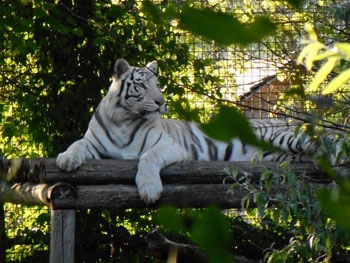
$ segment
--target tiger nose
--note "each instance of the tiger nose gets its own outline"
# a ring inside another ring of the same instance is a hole
[[[156,99],[155,102],[158,106],[160,106],[164,104],[165,102],[165,101],[164,97],[160,97]]]

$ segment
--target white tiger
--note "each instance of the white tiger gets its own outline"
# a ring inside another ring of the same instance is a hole
[[[159,174],[161,169],[171,164],[189,159],[196,160],[211,160],[248,161],[252,159],[258,150],[254,147],[245,145],[236,137],[229,143],[213,140],[201,131],[196,123],[161,118],[161,114],[166,112],[165,100],[161,93],[156,75],[157,67],[157,62],[151,62],[145,68],[131,67],[125,59],[118,59],[115,65],[115,73],[109,90],[98,106],[89,124],[88,129],[83,138],[75,142],[64,152],[57,155],[57,166],[62,170],[71,171],[79,167],[88,159],[110,158],[121,159],[139,159],[138,170],[136,177],[136,183],[140,198],[148,204],[154,202],[159,199],[163,189],[161,179]],[[289,151],[296,153],[305,152],[305,144],[300,144],[300,138],[296,137],[293,129],[286,127],[286,123],[275,120],[266,121],[252,120],[251,124],[256,130],[258,136],[279,146],[281,145]],[[263,159],[270,160],[277,160],[285,158],[284,154],[275,155],[266,152]]]

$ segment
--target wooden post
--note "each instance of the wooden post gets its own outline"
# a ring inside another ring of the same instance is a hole
[[[57,183],[50,191],[49,199],[51,200],[51,225],[50,248],[50,263],[74,263],[75,232],[75,210],[71,209],[54,209],[53,203],[57,200],[65,199],[73,201],[76,197],[76,193],[75,189],[72,185],[68,184],[61,183]]]
[[[74,254],[75,232],[75,210],[51,210],[51,229],[50,252],[50,263],[74,263]]]
[[[0,203],[0,262],[6,262],[6,256],[7,240],[5,226],[5,216],[4,207],[4,203]]]

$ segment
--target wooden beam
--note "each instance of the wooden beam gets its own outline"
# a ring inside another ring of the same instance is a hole
[[[22,184],[18,183],[12,184],[2,180],[0,180],[0,203],[6,203],[6,202],[19,204],[32,205],[45,205],[50,206],[52,200],[59,198],[63,198],[69,200],[75,199],[76,195],[76,188],[70,184],[62,183],[56,183],[52,185],[42,183],[38,184],[29,182]]]
[[[50,205],[50,193],[54,186],[46,184],[40,184],[26,183],[22,184],[18,183],[12,184],[12,185],[6,181],[0,180],[0,203],[4,203],[7,202],[20,204],[33,205]]]
[[[69,209],[103,207],[109,207],[122,209],[129,208],[143,208],[147,207],[154,208],[166,204],[172,204],[181,207],[203,207],[214,204],[224,208],[233,208],[241,206],[241,200],[248,192],[235,190],[234,194],[230,193],[231,184],[233,180],[229,173],[234,169],[238,175],[250,174],[251,182],[258,182],[262,174],[268,170],[272,172],[283,173],[291,170],[298,176],[307,176],[309,180],[319,183],[332,181],[322,173],[311,163],[290,164],[287,168],[282,169],[279,163],[273,162],[268,162],[254,165],[249,162],[200,162],[192,161],[178,163],[165,168],[161,172],[164,189],[161,199],[151,206],[147,206],[139,198],[134,179],[137,169],[137,160],[91,160],[75,171],[67,173],[59,170],[56,165],[54,158],[38,159],[4,160],[0,168],[3,179],[8,177],[12,181],[28,182],[11,184],[0,180],[0,202],[20,203],[30,205],[51,205],[53,209]]]
[[[46,158],[44,159],[27,159],[27,171],[24,169],[16,169],[21,172],[12,177],[17,181],[22,182],[27,180],[33,182],[38,182],[52,184],[58,182],[70,183],[77,185],[86,185],[107,184],[111,183],[116,184],[134,185],[134,178],[137,171],[137,160],[113,160],[109,159],[97,160],[89,160],[82,166],[75,171],[67,173],[59,170],[55,164],[56,160],[53,158]],[[276,162],[265,162],[253,165],[251,162],[233,162],[215,161],[211,162],[199,161],[189,161],[171,165],[165,168],[161,172],[162,180],[164,184],[172,184],[176,183],[189,184],[222,183],[224,179],[229,181],[229,173],[234,166],[238,174],[250,173],[253,180],[259,180],[261,174],[267,170],[282,173],[286,171],[292,171],[298,176],[304,175],[313,180],[322,181],[328,183],[332,180],[323,173],[312,163],[302,163],[290,164],[285,168],[281,168],[280,163]]]
[[[164,190],[161,197],[156,203],[149,205],[140,200],[136,186],[126,185],[118,185],[111,184],[107,185],[86,185],[76,186],[76,197],[74,198],[71,196],[67,198],[56,195],[56,198],[52,198],[52,209],[106,208],[123,209],[131,208],[135,209],[140,208],[149,208],[154,209],[164,205],[174,205],[178,207],[184,207],[201,208],[213,205],[217,205],[223,209],[228,208],[241,208],[241,202],[242,198],[248,196],[250,207],[254,207],[253,195],[249,194],[248,191],[241,189],[231,189],[231,184],[206,184],[184,185],[175,184],[171,185],[164,185]],[[283,194],[284,189],[271,189],[269,193],[271,196],[279,193]]]

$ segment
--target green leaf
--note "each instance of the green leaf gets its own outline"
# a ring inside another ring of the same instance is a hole
[[[321,53],[317,55],[313,58],[313,61],[323,60],[327,58],[333,57],[335,56],[340,59],[341,57],[338,53],[333,51],[334,50],[328,50],[326,51]]]
[[[304,89],[299,86],[295,87],[292,87],[285,91],[285,95],[288,97],[292,96],[293,98],[293,96],[300,97],[305,97]]]
[[[342,228],[350,233],[350,220],[349,222],[350,214],[350,191],[340,186],[338,191],[333,190],[329,189],[322,189],[317,192],[317,197],[320,202],[323,212],[327,215],[335,220],[338,226]]]
[[[232,137],[237,137],[241,139],[245,143],[253,145],[258,145],[258,141],[253,131],[244,115],[242,114],[236,109],[232,107],[225,106],[221,106],[219,113],[214,117],[211,123],[201,125],[202,130],[211,137],[223,141],[231,141]]]
[[[160,208],[159,208],[155,216],[156,220],[156,222],[164,227],[170,231],[177,232],[183,232],[185,228],[182,216],[178,213],[176,208],[172,206],[164,206]]]
[[[346,54],[346,56],[350,58],[350,44],[348,43],[338,43],[335,45],[337,49],[341,51],[345,54]]]
[[[189,233],[192,241],[205,250],[210,262],[232,262],[231,256],[227,249],[231,241],[231,234],[229,230],[229,219],[223,214],[219,208],[213,206],[199,211],[193,211],[186,209],[180,212],[176,207],[166,206],[159,209],[156,214],[156,222],[162,226],[167,230],[177,233],[178,231]]]
[[[291,6],[299,10],[301,10],[301,8],[303,5],[305,1],[306,0],[286,0]],[[285,1],[280,1],[283,2]]]
[[[287,178],[289,186],[295,186],[296,184],[296,178],[294,173],[292,172],[287,174]]]
[[[148,16],[152,18],[153,22],[157,24],[160,24],[163,20],[161,12],[160,6],[158,6],[154,4],[150,1],[149,2],[148,0],[143,2],[143,10]]]
[[[227,217],[222,214],[220,210],[216,207],[210,207],[203,211],[201,216],[195,223],[193,228],[191,232],[191,237],[194,242],[204,249],[209,259],[209,262],[219,262],[226,263],[232,262],[232,257],[226,248],[228,247],[231,240],[231,234],[229,230],[229,222]]]
[[[72,31],[73,34],[77,36],[83,36],[84,34],[83,30],[81,30],[83,29],[79,27],[75,27]]]
[[[248,195],[244,195],[242,199],[241,200],[241,208],[247,209],[248,207],[249,209],[250,203],[250,196]]]
[[[312,82],[307,90],[308,91],[316,91],[320,83],[321,83],[325,80],[328,75],[333,69],[338,60],[338,58],[336,57],[330,57],[321,67],[317,72]]]
[[[309,39],[312,41],[318,42],[318,38],[316,32],[314,30],[313,26],[309,23],[305,23],[304,27],[305,31],[309,34]]]
[[[269,18],[264,16],[258,16],[254,18],[254,22],[248,25],[245,33],[248,34],[251,38],[251,42],[256,42],[262,39],[266,36],[273,34],[276,30],[277,29],[276,25],[272,22],[271,22]]]
[[[239,22],[239,20],[226,13],[220,12],[216,12],[211,9],[197,9],[189,7],[184,7],[180,16],[180,26],[185,29],[190,31],[193,33],[215,41],[219,44],[227,45],[232,44],[246,44],[255,42],[275,31],[276,27],[267,17],[256,17],[255,21],[247,26]]]
[[[314,42],[308,45],[302,50],[297,59],[297,64],[301,64],[301,63],[305,58],[305,65],[307,69],[307,70],[311,70],[314,60],[314,56],[315,58],[320,49],[321,49],[325,46],[322,43],[318,42]]]
[[[260,216],[264,216],[266,208],[268,202],[268,198],[266,196],[263,192],[257,192],[255,193],[254,194],[254,202],[256,203],[258,211],[260,215]]]
[[[339,88],[342,87],[340,86],[350,80],[350,69],[347,69],[341,73],[328,84],[322,92],[323,95],[326,95],[335,91]]]

